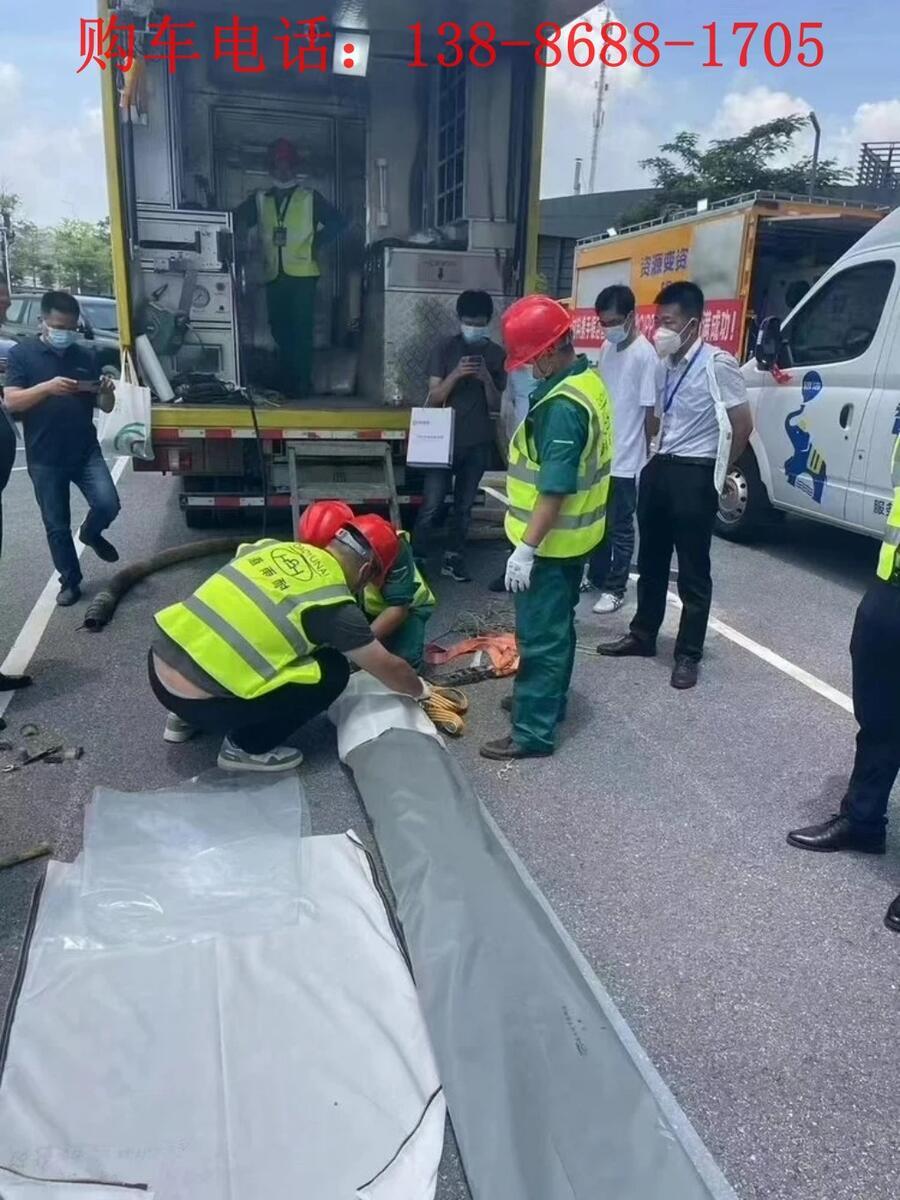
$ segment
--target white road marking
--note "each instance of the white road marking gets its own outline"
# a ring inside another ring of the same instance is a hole
[[[56,610],[56,595],[60,589],[57,575],[53,571],[0,668],[0,672],[13,675],[25,673],[49,623],[51,617]],[[111,471],[113,481],[117,484],[129,460],[128,457],[120,457],[115,462]],[[0,717],[4,714],[16,692],[0,692]],[[76,555],[80,558],[85,548],[84,544],[75,538]]]
[[[708,627],[760,659],[852,715],[853,705],[851,697],[799,666],[717,618],[710,617]],[[669,604],[678,609],[682,607],[680,598],[671,591],[666,594]],[[636,582],[639,575],[632,573],[629,577]]]

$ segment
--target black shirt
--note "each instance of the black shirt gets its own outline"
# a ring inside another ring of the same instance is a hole
[[[449,403],[456,412],[454,428],[454,453],[494,441],[494,431],[484,385],[477,377],[469,376],[458,380],[450,394]],[[498,344],[486,338],[478,342],[468,342],[459,334],[444,340],[434,347],[429,358],[427,370],[429,377],[444,379],[449,375],[463,357],[482,356],[499,394],[506,387],[506,375],[504,367],[505,352]]]
[[[21,420],[28,463],[65,468],[75,468],[82,464],[98,443],[94,424],[95,392],[51,395],[16,419]],[[9,354],[5,388],[29,388],[59,376],[87,381],[99,380],[99,369],[94,351],[76,343],[60,353],[54,350],[39,338],[29,338],[13,347]]]

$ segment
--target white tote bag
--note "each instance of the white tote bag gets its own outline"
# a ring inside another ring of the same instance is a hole
[[[103,415],[100,425],[99,439],[104,452],[147,460],[154,458],[151,440],[151,389],[140,385],[130,352],[124,351],[122,355],[122,376],[115,383],[115,405],[112,411]]]

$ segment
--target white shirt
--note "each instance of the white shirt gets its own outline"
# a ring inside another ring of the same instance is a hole
[[[663,423],[657,447],[659,453],[691,458],[696,457],[716,459],[719,440],[719,425],[707,375],[707,360],[714,355],[714,371],[725,410],[747,403],[746,384],[736,359],[726,352],[697,340],[681,362],[674,366],[668,359],[658,363],[656,380],[657,396],[656,410]]]
[[[645,416],[647,408],[655,408],[657,398],[656,381],[659,359],[654,348],[642,334],[638,334],[634,341],[622,351],[607,341],[601,346],[598,357],[598,370],[611,396],[614,421],[614,448],[611,475],[621,478],[634,478],[641,472],[646,460]]]

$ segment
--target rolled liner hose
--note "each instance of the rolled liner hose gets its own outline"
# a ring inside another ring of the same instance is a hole
[[[246,538],[222,537],[171,548],[152,557],[132,564],[117,572],[88,605],[82,627],[94,632],[102,630],[112,618],[120,601],[135,584],[157,571],[189,561],[219,554],[233,555]]]

